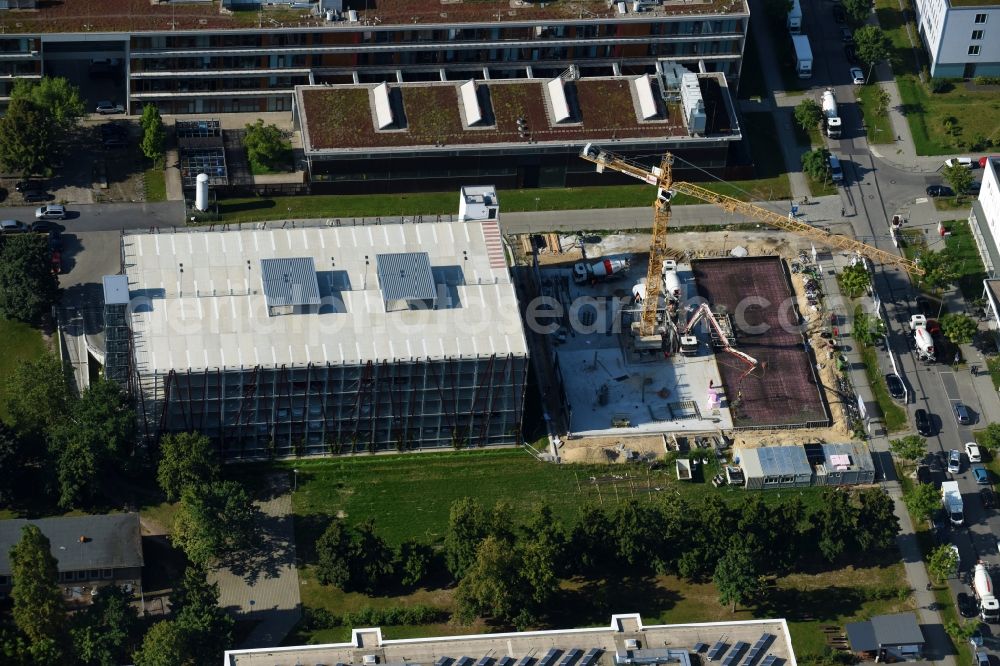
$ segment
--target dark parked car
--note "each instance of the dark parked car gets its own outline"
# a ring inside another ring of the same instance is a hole
[[[954,196],[954,192],[950,187],[942,185],[931,185],[926,188],[926,194],[931,197],[947,197]]]
[[[44,185],[42,183],[35,181],[27,180],[29,181],[20,181],[15,184],[15,191],[20,193],[25,191],[41,189]]]
[[[930,484],[932,480],[931,468],[927,465],[919,465],[916,470],[916,479],[919,484]]]
[[[22,195],[25,202],[32,203],[44,202],[50,200],[53,196],[43,190],[39,190],[26,190]]]
[[[988,488],[982,488],[980,491],[981,500],[985,509],[990,510],[995,509],[997,505],[996,500],[996,495],[992,489]]]
[[[977,181],[974,181],[967,187],[965,193],[972,195],[979,195],[981,188],[981,182]]]
[[[958,424],[963,425],[971,425],[973,421],[971,412],[967,406],[960,402],[954,404],[954,411]]]
[[[923,409],[917,409],[914,415],[916,428],[919,434],[926,437],[933,435],[933,424],[927,411]]]
[[[976,617],[978,613],[978,608],[975,599],[969,594],[962,592],[957,595],[957,604],[960,615],[964,618],[969,618]]]
[[[844,47],[845,56],[849,63],[853,65],[860,65],[861,63],[860,59],[857,54],[856,48],[853,44],[849,44]]]
[[[37,233],[51,233],[58,230],[58,227],[52,222],[48,220],[37,220],[31,224],[31,231]]]
[[[837,24],[843,24],[846,20],[846,12],[844,8],[840,5],[833,5],[833,15],[834,19]]]
[[[885,376],[885,378],[889,394],[893,399],[901,400],[905,397],[905,392],[903,384],[900,378],[895,373],[890,373]]]
[[[848,43],[853,43],[853,34],[849,28],[843,27],[845,28],[841,28],[841,38],[843,42]]]
[[[54,230],[49,233],[48,241],[49,249],[52,251],[62,251],[63,245],[62,238],[60,234],[57,230]]]

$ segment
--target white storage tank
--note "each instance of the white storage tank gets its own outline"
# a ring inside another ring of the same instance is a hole
[[[196,193],[195,208],[198,210],[203,212],[207,210],[208,204],[208,198],[209,178],[207,174],[201,173],[196,178]]]

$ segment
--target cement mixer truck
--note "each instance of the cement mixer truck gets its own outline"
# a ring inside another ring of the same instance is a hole
[[[823,122],[827,136],[831,138],[840,138],[842,129],[842,120],[838,114],[838,107],[834,92],[832,88],[828,88],[823,92],[821,100],[821,104],[823,116]]]
[[[933,363],[937,360],[934,345],[933,338],[927,327],[927,319],[925,315],[919,314],[911,316],[910,322],[910,328],[913,333],[918,359],[926,363]]]
[[[973,589],[980,608],[980,617],[984,622],[995,623],[1000,621],[1000,603],[994,595],[992,587],[992,580],[986,565],[981,561],[974,567],[973,582]]]
[[[661,269],[663,286],[663,293],[665,298],[669,301],[680,301],[683,297],[681,283],[677,271],[677,261],[669,259],[663,260]]]
[[[621,258],[603,258],[591,264],[584,262],[577,262],[573,267],[573,279],[576,284],[584,284],[589,282],[602,281],[621,276],[629,270],[629,260]]]

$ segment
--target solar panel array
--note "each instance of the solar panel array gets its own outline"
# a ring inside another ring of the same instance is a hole
[[[534,661],[533,657],[529,655],[525,655],[518,661],[516,666],[529,666]]]
[[[455,665],[456,666],[472,666],[474,660],[470,657],[464,656],[459,658]]]
[[[439,657],[435,663],[435,666],[449,666],[454,661],[451,657],[443,656]]]
[[[581,649],[573,648],[567,651],[559,662],[559,666],[570,666],[582,655],[583,651]]]
[[[602,652],[602,648],[592,648],[588,650],[579,663],[578,666],[591,666],[595,662],[596,662]]]
[[[490,656],[483,656],[476,664],[476,666],[491,666],[494,660],[494,658]]]
[[[772,654],[768,654],[761,663],[761,666],[777,666],[781,660],[776,656]]]
[[[504,656],[498,661],[497,666],[514,666],[516,660],[512,657],[508,656]]]
[[[442,656],[437,659],[434,666],[475,666],[594,666],[605,651],[601,648],[594,647],[587,650],[585,654],[581,648],[572,648],[564,650],[557,648],[551,648],[539,659],[529,655],[524,655],[519,659],[509,656],[505,656],[498,658],[491,656],[484,656],[476,662],[473,658],[466,656],[456,659],[446,656]],[[347,666],[342,663],[336,666]],[[556,663],[561,654],[562,658]]]
[[[707,656],[710,661],[716,661],[728,647],[728,645],[723,638],[716,642],[708,652]]]
[[[733,666],[739,659],[742,654],[751,645],[744,641],[737,641],[733,647],[722,661],[722,666]]]
[[[556,648],[551,648],[538,662],[537,666],[552,666],[561,651]]]
[[[752,666],[758,657],[774,639],[774,635],[765,632],[755,643],[740,666]]]

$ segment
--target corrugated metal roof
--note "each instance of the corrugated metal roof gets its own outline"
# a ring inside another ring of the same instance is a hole
[[[406,252],[404,253],[380,254],[376,255],[379,284],[385,301],[404,300],[432,300],[437,297],[428,252]]]
[[[870,620],[879,646],[900,645],[922,645],[925,641],[915,613],[910,612],[876,616]]]
[[[142,567],[143,560],[138,513],[133,513],[51,518],[34,520],[16,519],[0,521],[0,575],[10,575],[9,550],[20,540],[23,525],[34,524],[49,539],[52,554],[58,561],[58,571],[71,571],[90,569]]]
[[[268,307],[315,305],[321,303],[314,261],[312,257],[302,258],[272,258],[260,260],[262,285]]]
[[[855,469],[869,471],[874,471],[874,464],[870,453],[863,445],[852,443],[827,443],[821,445],[827,462],[830,462],[833,455],[845,455],[850,457],[850,468]],[[829,468],[833,469],[834,465],[831,463]]]
[[[775,476],[797,474],[811,475],[812,471],[805,452],[801,446],[769,446],[745,451],[744,455],[751,450],[757,456],[762,471],[765,476]]]

